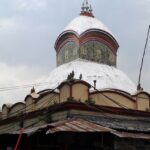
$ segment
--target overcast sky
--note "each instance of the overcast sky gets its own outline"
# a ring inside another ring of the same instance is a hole
[[[45,79],[53,68],[55,68],[56,60],[54,46],[55,41],[58,35],[62,32],[64,28],[71,20],[79,15],[81,5],[84,0],[0,0],[0,89],[6,87],[20,85],[36,83],[41,82],[45,82]],[[136,85],[137,83],[140,64],[148,27],[150,23],[150,0],[112,0],[114,1],[106,0],[88,0],[92,5],[94,11],[94,15],[106,25],[114,34],[120,46],[118,53],[118,68],[125,72]],[[0,90],[0,106],[4,103],[20,101],[24,100],[25,95],[29,93],[30,89],[19,89],[21,90],[2,91]],[[146,91],[150,92],[150,40],[149,42],[145,58],[142,79],[142,85]]]

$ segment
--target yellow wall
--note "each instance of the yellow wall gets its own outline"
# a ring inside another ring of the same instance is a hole
[[[63,102],[67,100],[67,97],[68,99],[71,95],[70,94],[70,86],[66,84],[64,85],[60,88],[60,102]]]
[[[148,95],[141,93],[142,94],[138,94],[137,99],[137,109],[140,110],[145,111],[149,111],[150,109],[150,99]]]
[[[90,99],[91,98],[97,103],[95,104],[107,106],[118,107],[122,107],[124,106],[130,109],[135,109],[136,107],[136,103],[125,96],[115,93],[111,92],[107,93],[109,92],[104,92],[103,91],[101,95],[101,93],[98,93],[90,95]],[[122,105],[123,106],[119,106],[118,104],[115,104],[115,103],[104,96],[102,95],[103,94],[107,96],[111,98],[116,102]]]
[[[83,102],[88,99],[88,87],[85,85],[81,83],[77,83],[73,85],[72,86],[72,97],[76,98],[74,99],[77,100],[81,100]]]
[[[95,103],[95,104],[104,106],[117,107],[123,108],[124,107],[130,109],[145,111],[150,111],[150,98],[148,94],[146,94],[143,92],[136,95],[130,96],[132,95],[126,95],[118,92],[110,91],[103,91],[92,94],[93,93],[89,93],[89,87],[86,85],[82,83],[75,83],[71,86],[67,84],[62,85],[60,89],[60,93],[51,93],[45,96],[34,99],[30,96],[27,97],[25,101],[25,106],[23,103],[19,103],[15,105],[10,109],[5,106],[5,104],[2,110],[2,118],[4,119],[11,116],[18,115],[22,110],[25,112],[31,112],[40,109],[42,109],[56,103],[67,101],[68,98],[72,96],[72,97],[76,100],[80,100],[83,102],[89,98],[96,102]],[[72,92],[69,91],[72,89]]]
[[[12,107],[8,114],[9,118],[10,117],[20,114],[21,112],[25,112],[25,104],[17,104],[13,107]]]
[[[35,110],[35,104],[33,99],[31,98],[33,97],[28,97],[25,102],[26,106],[26,112],[30,112]]]
[[[5,106],[7,105],[5,105],[2,110],[2,117],[3,119],[7,118],[8,110],[9,109]]]
[[[59,95],[55,93],[50,93],[52,94],[47,94],[49,95],[45,96],[39,100],[38,99],[38,103],[37,101],[35,108],[36,106],[36,109],[41,109],[47,107],[56,103],[59,103]]]

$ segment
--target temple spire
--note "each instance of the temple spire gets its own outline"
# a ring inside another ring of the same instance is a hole
[[[84,2],[82,4],[81,11],[80,15],[87,16],[94,17],[92,12],[93,10],[92,11],[92,6],[90,5],[89,4],[88,0],[84,0]]]

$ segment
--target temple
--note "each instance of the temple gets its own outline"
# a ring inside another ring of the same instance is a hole
[[[71,21],[59,35],[54,45],[56,52],[57,60],[57,67],[51,72],[47,78],[48,85],[37,91],[37,89],[33,87],[28,95],[20,102],[12,104],[3,104],[0,116],[0,149],[37,150],[86,150],[150,150],[150,94],[142,89],[137,90],[135,85],[126,74],[117,68],[117,53],[119,45],[114,35],[102,22],[95,18],[92,7],[87,0],[85,0],[82,5],[80,15]]]

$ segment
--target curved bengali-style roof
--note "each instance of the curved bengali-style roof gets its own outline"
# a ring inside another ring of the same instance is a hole
[[[97,29],[105,32],[113,36],[112,32],[108,29],[106,25],[105,25],[100,21],[94,17],[87,16],[81,15],[79,16],[74,19],[65,27],[64,32],[69,32],[71,31],[77,33],[79,35],[80,35],[89,30]]]

